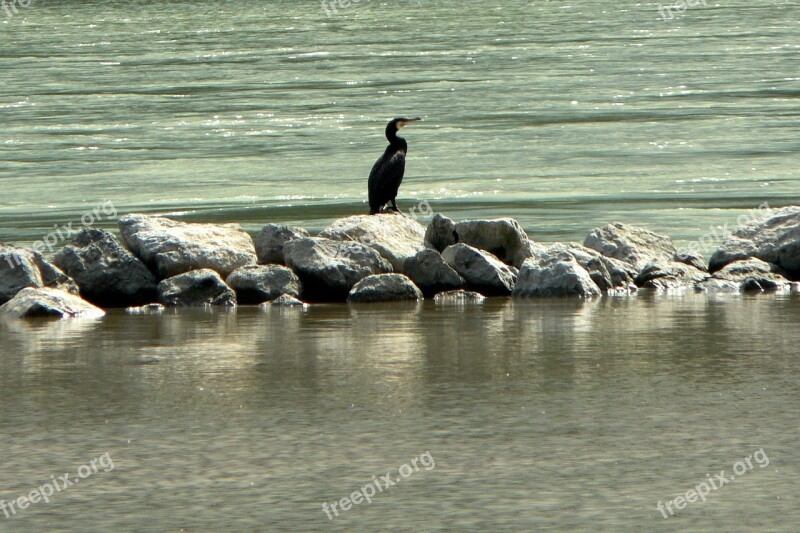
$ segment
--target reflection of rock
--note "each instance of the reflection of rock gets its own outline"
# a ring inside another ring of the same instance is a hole
[[[649,263],[656,261],[671,261],[678,251],[669,237],[641,228],[621,223],[614,223],[592,230],[583,243],[586,247],[599,251],[602,255],[623,261],[632,265],[639,271]]]
[[[449,247],[443,252],[442,256],[446,263],[454,269],[466,282],[468,288],[489,296],[500,295],[509,295],[516,281],[517,273],[516,269],[507,265],[491,254],[462,243],[458,243]]]
[[[453,305],[476,304],[482,304],[487,298],[479,293],[472,291],[466,291],[461,289],[442,292],[435,295],[434,300],[435,304],[440,305]]]
[[[235,293],[222,279],[217,272],[210,269],[200,269],[177,275],[161,281],[158,286],[159,301],[168,306],[178,306],[182,307],[212,305],[235,306],[237,301]]]
[[[226,284],[236,291],[238,304],[257,304],[274,299],[283,294],[289,294],[298,298],[301,292],[300,280],[290,269],[284,266],[271,264],[272,265],[247,265],[239,268],[227,277]]]
[[[31,318],[42,317],[65,318],[88,318],[92,319],[99,318],[105,315],[104,311],[75,295],[58,289],[46,288],[24,288],[11,299],[0,307],[0,314],[16,318]]]
[[[63,290],[77,295],[79,291],[77,284],[58,268],[44,259],[42,255],[34,250],[23,248],[9,244],[0,243],[0,303],[4,303],[11,299],[22,289],[28,287],[49,287]]]
[[[357,283],[349,293],[348,302],[359,303],[411,300],[419,300],[424,297],[419,289],[406,275],[391,273],[368,276]]]
[[[708,278],[708,274],[688,264],[671,261],[665,261],[661,260],[646,264],[638,275],[635,280],[637,286],[645,288],[650,288],[663,291],[686,288],[701,282]]]
[[[717,271],[705,282],[699,283],[696,290],[709,292],[713,287],[718,289],[724,285],[732,285],[743,291],[787,290],[790,286],[789,281],[783,274],[783,270],[776,266],[755,258],[733,261]]]
[[[458,238],[457,242],[463,243],[490,253],[502,261],[517,268],[521,266],[525,259],[531,256],[531,244],[526,233],[515,219],[508,218],[488,220],[469,220],[460,222],[455,225],[455,230]]]
[[[515,297],[529,297],[570,296],[591,297],[601,293],[589,274],[578,262],[572,254],[563,252],[558,255],[547,257],[540,261],[532,258],[524,262],[512,294]]]
[[[266,224],[254,240],[258,261],[261,264],[284,264],[284,244],[291,240],[302,238],[309,237],[308,233],[305,229],[297,227],[273,224]]]
[[[412,258],[406,259],[403,265],[402,272],[408,276],[422,291],[427,298],[439,292],[462,288],[465,284],[464,280],[453,268],[448,265],[437,251],[432,249],[426,249],[421,251]]]

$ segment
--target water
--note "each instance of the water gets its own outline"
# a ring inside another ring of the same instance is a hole
[[[8,502],[107,453],[115,468],[98,472],[1,522],[0,531],[795,531],[800,521],[798,483],[797,295],[744,297],[658,296],[643,292],[635,297],[514,302],[499,298],[477,307],[319,305],[303,310],[170,311],[164,316],[127,316],[116,310],[102,321],[0,321],[0,439],[0,500]],[[406,210],[420,202],[455,219],[514,216],[536,241],[582,240],[590,228],[616,220],[649,226],[685,244],[761,205],[797,204],[800,2],[734,0],[693,7],[671,22],[662,21],[655,2],[526,2],[361,1],[329,17],[318,2],[34,2],[10,18],[0,11],[0,240],[29,244],[103,204],[120,212],[164,213],[188,221],[239,222],[253,232],[267,222],[296,223],[317,231],[337,217],[366,211],[366,175],[385,145],[384,124],[395,115],[423,116],[425,121],[404,131],[411,148],[399,203]],[[436,463],[330,521],[322,508],[429,451]],[[763,449],[769,460],[665,520],[656,507]],[[95,225],[113,229],[114,217],[103,216]]]

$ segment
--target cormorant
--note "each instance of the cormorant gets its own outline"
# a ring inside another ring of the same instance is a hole
[[[398,129],[412,122],[421,121],[419,117],[410,119],[401,117],[394,119],[388,123],[385,133],[389,143],[383,155],[376,161],[369,175],[368,190],[370,209],[370,214],[377,214],[385,204],[391,202],[391,209],[399,212],[395,200],[404,174],[405,160],[407,145],[405,139],[397,135]]]

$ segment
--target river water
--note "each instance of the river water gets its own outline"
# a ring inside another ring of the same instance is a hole
[[[796,334],[798,295],[727,296],[655,295],[643,291],[637,297],[513,302],[500,298],[472,308],[432,305],[314,306],[306,310],[180,311],[158,316],[129,316],[115,310],[101,322],[0,322],[0,439],[0,503],[12,501],[66,473],[80,482],[0,519],[0,531],[796,531],[800,523],[798,502],[800,393]],[[190,221],[239,222],[252,232],[269,222],[294,223],[317,231],[336,218],[366,211],[366,175],[385,145],[382,128],[393,115],[423,116],[423,122],[403,131],[411,147],[398,205],[458,219],[515,216],[535,241],[582,240],[591,228],[616,220],[644,225],[687,244],[765,203],[773,207],[799,203],[797,181],[800,122],[800,2],[707,1],[663,21],[656,2],[539,1],[531,2],[359,1],[328,15],[319,2],[260,1],[34,2],[0,15],[0,240],[29,244],[105,205],[94,225],[114,229],[116,213],[159,213]],[[323,509],[388,473],[401,481],[330,520]],[[723,470],[728,477],[748,459],[752,467],[698,501],[677,508],[674,500]],[[436,461],[403,478],[397,472],[423,455]],[[671,503],[672,516],[664,520],[657,503]]]

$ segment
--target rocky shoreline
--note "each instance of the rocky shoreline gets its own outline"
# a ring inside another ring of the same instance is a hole
[[[337,220],[314,237],[302,228],[268,223],[254,238],[236,224],[204,224],[179,222],[165,217],[130,214],[119,218],[119,238],[109,231],[86,227],[51,258],[31,249],[0,243],[0,316],[100,317],[106,308],[126,308],[133,314],[159,312],[168,306],[305,305],[309,302],[344,302],[359,303],[434,298],[437,303],[481,302],[486,296],[510,296],[516,298],[567,296],[588,298],[608,294],[630,294],[641,288],[663,291],[694,291],[706,293],[739,293],[747,291],[800,291],[800,205],[771,210],[769,216],[743,224],[725,238],[707,263],[700,254],[680,253],[668,236],[617,222],[593,229],[583,242],[541,244],[532,240],[515,220],[508,218],[456,222],[437,213],[426,227],[413,218],[400,214],[357,215]]]

